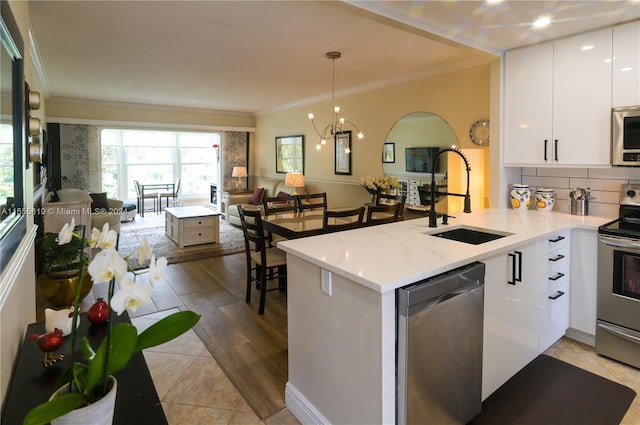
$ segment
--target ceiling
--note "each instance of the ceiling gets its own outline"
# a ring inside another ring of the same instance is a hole
[[[327,51],[342,51],[342,58],[334,61],[336,96],[374,88],[487,62],[505,50],[634,19],[640,18],[640,1],[508,1],[493,7],[482,1],[189,1],[30,1],[30,12],[33,37],[38,49],[34,63],[43,81],[43,92],[47,99],[120,102],[258,114],[290,106],[316,101],[330,96],[332,84],[332,62],[324,56]],[[530,29],[532,21],[543,13],[551,14],[555,22],[545,32]]]

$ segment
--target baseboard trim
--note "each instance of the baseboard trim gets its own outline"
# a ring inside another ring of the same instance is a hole
[[[565,336],[569,338],[590,346],[595,348],[595,336],[572,328],[566,330]]]
[[[290,382],[287,382],[285,389],[285,405],[294,416],[303,424],[307,424],[330,425],[330,423]]]

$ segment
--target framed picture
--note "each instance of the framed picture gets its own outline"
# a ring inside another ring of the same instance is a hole
[[[342,175],[351,175],[351,131],[343,131],[335,135],[335,174]]]
[[[383,147],[382,160],[383,163],[395,163],[395,143],[389,142],[385,143],[384,143]]]
[[[298,172],[304,174],[304,135],[295,135],[293,136],[279,136],[275,138],[276,164],[276,172],[281,173]]]

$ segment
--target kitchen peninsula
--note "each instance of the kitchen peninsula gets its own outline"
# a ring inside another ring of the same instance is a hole
[[[610,217],[578,216],[567,213],[486,209],[468,214],[460,214],[448,226],[428,227],[428,219],[418,219],[284,242],[278,245],[287,252],[288,293],[289,379],[286,388],[286,406],[304,423],[371,423],[390,424],[396,422],[396,308],[395,289],[477,261],[486,263],[485,288],[483,374],[483,399],[544,349],[549,336],[545,334],[548,327],[557,328],[536,304],[531,306],[530,328],[518,331],[514,339],[527,336],[525,357],[504,345],[510,343],[519,350],[522,341],[511,342],[503,325],[515,326],[506,314],[521,314],[522,304],[511,308],[501,298],[506,293],[531,286],[529,296],[543,303],[546,299],[547,263],[552,264],[553,240],[568,253],[572,247],[571,238],[577,236],[581,248],[589,244],[589,250],[577,249],[573,256],[567,254],[562,275],[566,277],[565,290],[569,289],[569,268],[572,274],[570,284],[579,298],[570,302],[585,303],[585,311],[592,311],[595,329],[595,277],[590,268],[594,268],[598,226],[609,221]],[[511,234],[478,246],[434,237],[428,234],[464,226]],[[506,285],[511,267],[507,255],[515,250],[524,254],[524,267],[535,270],[525,271],[533,284]],[[584,270],[570,269],[569,259],[581,264]],[[565,314],[569,313],[569,296],[562,298]],[[568,316],[560,335],[550,335],[557,340],[569,326]],[[508,376],[499,376],[501,372],[493,372],[499,369],[508,370]],[[589,252],[594,258],[583,258],[583,252]],[[585,332],[592,333],[588,322]]]

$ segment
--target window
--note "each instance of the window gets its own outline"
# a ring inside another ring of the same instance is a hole
[[[141,130],[104,129],[101,133],[102,177],[102,190],[107,192],[108,196],[120,199],[135,199],[136,195],[133,180],[137,180],[142,183],[172,183],[181,178],[180,196],[208,196],[211,183],[216,183],[218,173],[215,152],[212,146],[220,143],[220,135],[215,133],[177,132],[165,131]]]

